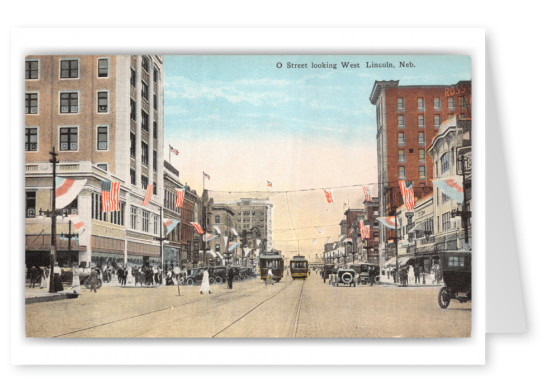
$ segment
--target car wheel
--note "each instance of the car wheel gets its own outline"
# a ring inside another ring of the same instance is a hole
[[[234,279],[234,283],[235,282],[239,281],[239,276],[234,276],[233,281]]]
[[[223,282],[223,278],[219,276],[218,275],[215,279],[216,284],[222,284]]]
[[[439,293],[438,298],[438,302],[440,307],[444,309],[445,309],[449,306],[451,299],[451,294],[450,290],[446,287],[442,287]]]
[[[215,278],[213,277],[209,277],[209,284],[211,285],[215,283]]]
[[[351,283],[353,280],[353,276],[348,272],[346,272],[342,274],[341,279],[343,282],[344,283]]]
[[[194,280],[192,278],[188,278],[186,281],[186,285],[191,286],[194,284]]]

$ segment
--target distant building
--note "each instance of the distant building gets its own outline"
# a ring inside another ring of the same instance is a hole
[[[363,241],[362,245],[365,251],[366,257],[369,262],[375,264],[379,264],[379,258],[378,251],[380,234],[378,216],[379,218],[379,201],[377,197],[373,197],[371,201],[364,201],[364,211],[363,218],[365,224],[370,226],[370,238]]]

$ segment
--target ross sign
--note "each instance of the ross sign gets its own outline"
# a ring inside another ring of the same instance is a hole
[[[462,166],[461,159],[463,159],[463,164],[465,168],[465,174],[469,176],[472,172],[472,151],[470,146],[468,147],[457,148],[457,152],[456,171],[458,175],[462,175]]]

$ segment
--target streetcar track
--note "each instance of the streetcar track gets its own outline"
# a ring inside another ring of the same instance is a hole
[[[50,338],[57,338],[81,332],[101,327],[118,323],[148,315],[173,309],[196,303],[203,299],[199,299],[195,300],[189,302],[176,305],[172,305],[169,307],[159,309],[119,319],[84,328],[68,332],[53,336]],[[215,296],[217,297],[221,297],[236,293],[239,291],[233,291],[222,294]]]
[[[267,298],[256,305],[251,309],[232,322],[221,330],[214,334],[211,338],[214,338],[220,334],[234,325],[242,319],[251,313],[256,309],[270,300],[286,289],[291,285],[293,281],[292,282],[288,284],[283,288],[277,292],[273,295]]]
[[[302,296],[305,283],[306,280],[303,280],[303,284],[302,284],[298,300],[297,308],[295,317],[294,330],[293,337],[296,337],[298,332],[298,327],[299,323],[300,313],[302,301]]]

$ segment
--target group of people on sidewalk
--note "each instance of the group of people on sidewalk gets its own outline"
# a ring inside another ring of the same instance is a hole
[[[440,284],[442,279],[442,275],[439,264],[435,264],[430,273],[424,272],[421,266],[417,265],[414,266],[408,265],[401,267],[397,273],[395,268],[387,272],[387,280],[392,279],[394,283],[399,283],[400,286],[419,285],[436,284]]]

